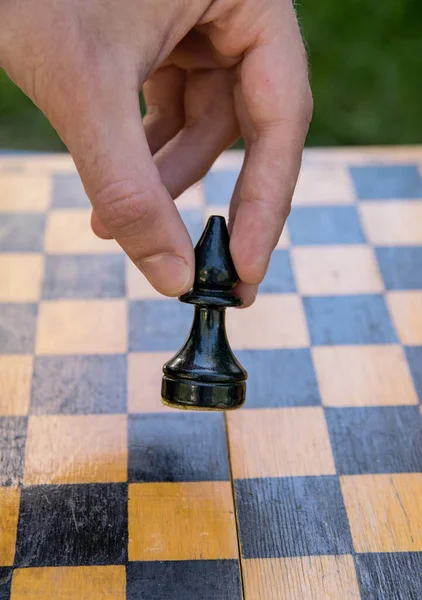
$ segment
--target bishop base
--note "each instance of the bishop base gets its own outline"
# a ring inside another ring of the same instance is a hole
[[[241,407],[245,401],[246,387],[245,382],[239,382],[232,384],[220,384],[199,382],[191,380],[181,381],[164,376],[162,380],[162,401],[165,405],[179,409],[194,410],[231,410]]]

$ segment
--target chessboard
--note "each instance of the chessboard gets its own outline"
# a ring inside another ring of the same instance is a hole
[[[193,307],[157,294],[113,241],[98,240],[90,230],[90,205],[68,155],[5,154],[0,156],[0,600],[421,600],[422,592],[422,147],[306,150],[290,216],[253,307],[227,310],[228,340],[248,375],[246,407],[229,413],[180,412],[161,406],[160,393],[162,364],[180,348],[190,329]],[[243,158],[242,152],[226,152],[203,180],[176,201],[194,243],[210,214],[225,214]]]

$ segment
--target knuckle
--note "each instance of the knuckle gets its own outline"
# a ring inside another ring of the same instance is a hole
[[[116,232],[117,235],[125,237],[130,236],[141,229],[152,229],[159,218],[160,212],[156,200],[158,193],[156,184],[152,184],[148,187],[142,190],[135,181],[127,179],[110,182],[102,188],[95,196],[94,208],[103,222],[106,223],[111,233]]]
[[[301,113],[303,121],[307,124],[311,122],[313,114],[313,109],[314,107],[312,91],[309,85],[304,89],[302,104],[301,109]]]
[[[313,98],[309,82],[298,86],[292,96],[292,102],[287,112],[287,120],[294,124],[295,123],[301,127],[308,127],[312,119],[313,111]]]
[[[244,189],[240,191],[241,200],[243,204],[247,204],[252,205],[255,215],[261,215],[267,223],[272,222],[276,228],[279,223],[284,223],[287,219],[291,211],[292,203],[292,199],[295,183],[292,179],[291,185],[284,182],[286,186],[286,190],[284,194],[278,189],[268,187],[264,192],[262,187],[258,190],[250,187],[248,190]]]
[[[281,216],[283,223],[287,220],[291,212],[292,208],[292,198],[287,202],[282,204],[281,211]]]

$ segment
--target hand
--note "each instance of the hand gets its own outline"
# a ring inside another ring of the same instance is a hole
[[[247,306],[252,303],[290,209],[290,205],[312,110],[306,57],[291,0],[153,0],[27,0],[23,2],[4,0],[0,5],[0,65],[50,120],[71,153],[93,207],[92,226],[98,236],[115,239],[159,292],[172,297],[188,290],[193,282],[194,255],[190,238],[172,200],[205,174],[219,154],[241,135],[245,139],[246,158],[230,205],[231,252],[241,280],[238,291]],[[143,123],[140,115],[138,94],[142,86],[148,107]]]

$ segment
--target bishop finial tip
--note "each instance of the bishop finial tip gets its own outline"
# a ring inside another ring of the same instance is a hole
[[[230,238],[224,216],[212,215],[208,220],[203,233],[195,248],[195,277],[193,290],[182,297],[183,301],[189,302],[195,300],[195,304],[201,296],[212,304],[213,300],[219,304],[228,306],[241,304],[241,300],[235,296],[232,291],[238,280],[238,276],[230,252]]]

